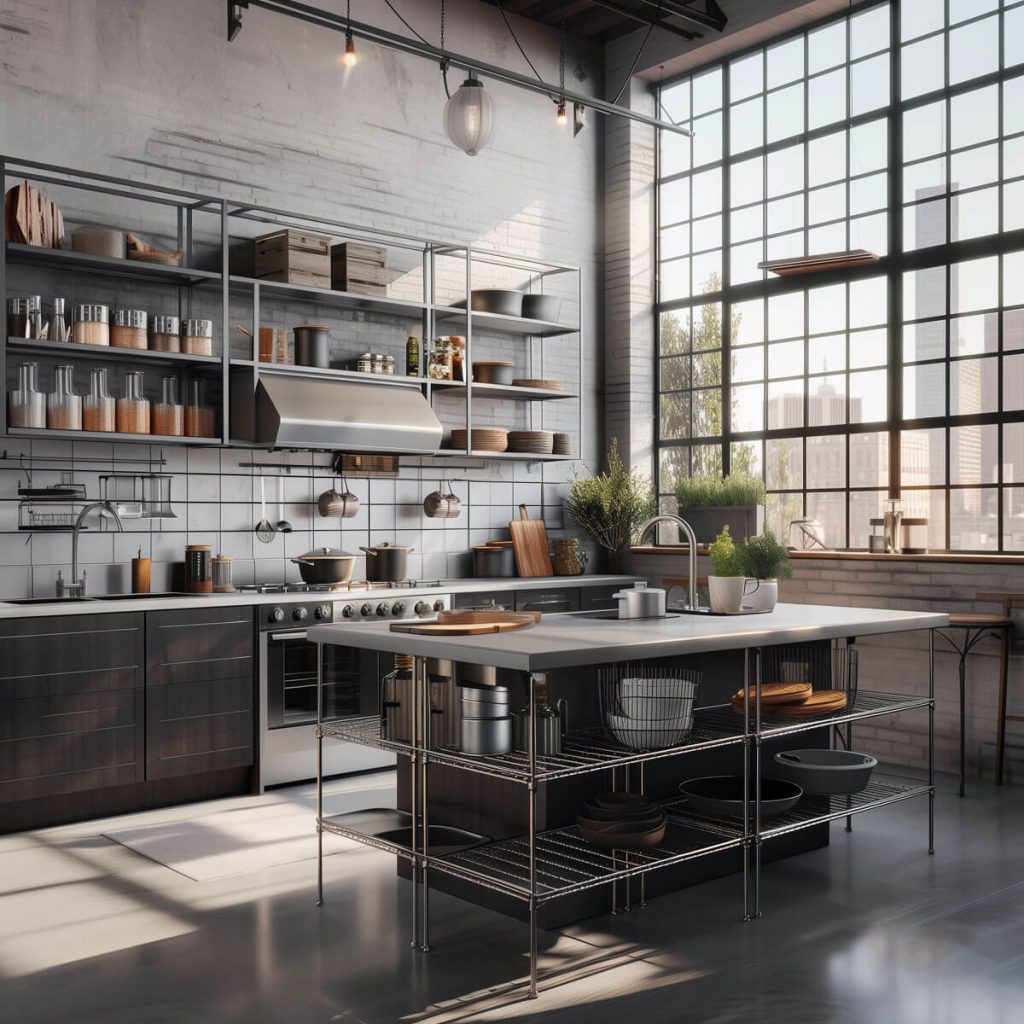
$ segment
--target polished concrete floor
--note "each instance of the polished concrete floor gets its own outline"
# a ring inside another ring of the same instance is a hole
[[[648,1022],[832,1024],[1008,1024],[1024,1020],[1024,801],[1021,790],[974,783],[966,800],[957,800],[945,778],[937,804],[937,854],[926,855],[926,801],[917,800],[860,815],[851,834],[833,824],[832,847],[765,869],[762,921],[741,923],[739,879],[728,878],[651,902],[646,910],[595,919],[561,934],[541,933],[545,968],[555,971],[536,1002],[524,1001],[514,983],[524,970],[524,926],[440,895],[433,898],[433,949],[426,957],[409,950],[409,886],[395,879],[393,861],[386,855],[358,847],[327,859],[327,906],[313,906],[313,862],[305,861],[199,884],[102,837],[111,828],[204,815],[252,801],[225,801],[0,838],[0,1018],[5,1024],[219,1022],[292,1024],[339,1022],[438,1024],[457,1021]],[[310,799],[306,789],[278,792],[265,799]]]

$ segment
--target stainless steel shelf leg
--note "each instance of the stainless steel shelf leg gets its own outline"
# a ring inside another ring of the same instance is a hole
[[[928,755],[929,813],[928,836],[928,851],[930,855],[934,855],[934,811],[935,807],[934,752],[935,730],[934,724],[935,710],[935,667],[934,663],[935,647],[935,635],[934,630],[928,630],[928,679],[929,683],[928,734],[929,742]]]
[[[761,747],[762,675],[762,650],[758,648],[754,651],[755,665],[755,808],[754,827],[755,857],[754,886],[754,916],[757,920],[762,917],[760,906],[761,858],[761,828],[762,824],[761,811],[762,753]]]
[[[421,950],[425,953],[429,952],[429,883],[427,858],[429,853],[428,753],[430,747],[430,721],[429,690],[426,663],[424,658],[417,658],[414,679],[418,681],[420,716],[420,733],[423,743],[423,749],[421,753],[421,773],[422,839],[422,860],[421,883],[422,901]]]
[[[316,906],[323,906],[323,830],[322,826],[323,814],[323,744],[322,721],[323,713],[322,672],[323,646],[318,644],[316,657],[317,719],[316,735],[317,745],[316,791],[317,867],[317,893]]]
[[[418,718],[416,701],[417,689],[417,670],[414,664],[413,680],[412,748],[410,755],[410,791],[412,870],[411,874],[412,886],[412,936],[410,942],[411,949],[419,948],[419,888],[421,880],[420,871],[420,859],[418,853],[419,818],[418,741]]]
[[[749,789],[750,767],[750,708],[749,691],[751,683],[750,660],[750,649],[745,649],[744,654],[743,695],[743,727],[744,731],[743,754],[743,778],[745,782],[742,799],[743,841],[742,850],[743,872],[743,920],[748,923],[751,919],[750,906],[750,812]]]
[[[846,732],[846,751],[852,751],[853,747],[853,721],[847,723]],[[850,834],[853,830],[852,821],[852,815],[846,817],[845,831]],[[847,798],[848,806],[852,801],[852,797]]]
[[[640,908],[647,908],[646,893],[646,873],[640,874]],[[644,795],[645,787],[645,765],[642,761],[639,766],[639,792]]]
[[[536,851],[536,835],[537,831],[536,810],[536,754],[537,750],[535,677],[531,674],[527,679],[529,716],[528,741],[529,776],[528,789],[528,840],[529,862],[529,989],[528,998],[536,999],[538,995],[537,876]]]

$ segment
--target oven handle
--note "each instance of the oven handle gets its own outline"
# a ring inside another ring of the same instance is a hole
[[[278,642],[292,640],[308,640],[308,635],[306,631],[290,631],[292,632],[272,633],[268,634],[269,641]]]

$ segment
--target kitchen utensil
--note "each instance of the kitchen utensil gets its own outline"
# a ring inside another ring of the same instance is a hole
[[[285,518],[284,491],[284,482],[283,477],[279,476],[277,492],[280,519],[275,525],[276,532],[286,534],[292,532],[293,528],[290,522]]]
[[[261,517],[255,528],[255,532],[258,539],[263,543],[271,543],[276,535],[276,531],[274,527],[267,518],[266,513],[265,484],[265,478],[260,476],[260,491]]]
[[[474,289],[471,294],[471,303],[473,311],[518,317],[522,317],[523,299],[523,293],[517,290],[501,289]],[[465,304],[464,300],[454,304],[458,308],[463,308]]]
[[[212,593],[213,587],[212,578],[211,547],[207,545],[190,544],[185,547],[185,567],[186,591],[191,594]]]
[[[816,690],[803,702],[774,705],[771,709],[771,714],[775,716],[792,717],[804,717],[828,713],[834,713],[844,710],[848,703],[848,696],[846,692],[838,690]]]
[[[366,569],[367,579],[377,582],[400,582],[408,579],[408,555],[415,547],[383,543],[375,547],[362,546],[360,549],[366,554]]]
[[[151,581],[151,558],[142,556],[142,549],[140,545],[138,555],[132,559],[131,568],[132,594],[150,593]]]
[[[642,794],[636,793],[614,791],[589,797],[585,804],[586,816],[597,817],[594,813],[595,808],[614,812],[620,816],[618,820],[625,820],[630,816],[641,816],[647,814],[651,808],[656,806]]]
[[[477,578],[507,578],[516,576],[514,549],[510,546],[477,545],[473,550],[474,568],[473,575]]]
[[[806,795],[825,795],[848,794],[860,792],[867,786],[871,775],[878,762],[873,756],[852,751],[825,749],[801,749],[775,753],[773,760],[773,773],[775,777],[792,782],[800,786]]]
[[[679,785],[679,789],[693,809],[701,813],[718,816],[743,818],[743,795],[744,779],[739,776],[711,776],[687,780]],[[774,817],[789,811],[797,804],[803,795],[802,787],[787,780],[766,778],[761,780],[761,819]],[[751,814],[755,797],[754,779],[747,779],[747,783]]]
[[[551,577],[553,572],[545,526],[542,520],[529,520],[526,504],[520,504],[519,509],[520,518],[510,522],[509,529],[514,545],[516,567],[519,577]]]
[[[791,521],[789,529],[789,547],[798,550],[826,550],[824,526],[817,518],[802,517]]]
[[[541,756],[559,756],[562,750],[562,742],[568,728],[568,709],[565,699],[558,700],[553,707],[548,701],[546,685],[537,683],[535,701],[536,736],[536,753]],[[514,722],[514,749],[524,752],[528,751],[530,724],[530,716],[529,705],[517,712]]]
[[[461,610],[443,610],[438,613],[437,619],[438,623],[447,625],[456,624],[530,623],[535,624],[541,621],[542,613],[538,611],[510,611],[499,609],[484,609],[474,610],[465,609]]]
[[[658,588],[648,588],[645,582],[637,581],[633,588],[622,589],[611,596],[618,601],[618,619],[626,619],[664,618],[666,614],[666,591]]]
[[[311,584],[335,584],[347,582],[351,577],[356,559],[356,556],[328,547],[320,547],[290,560],[298,566],[303,582]]]
[[[5,214],[6,241],[50,248],[62,248],[65,234],[63,217],[58,207],[46,198],[42,192],[26,182],[12,187],[5,196]]]
[[[448,493],[443,495],[439,489],[430,493],[424,500],[423,505],[424,513],[430,518],[458,518],[461,512],[461,499],[455,494],[451,481],[448,481]]]
[[[511,385],[514,375],[515,363],[510,361],[473,361],[472,366],[472,383],[502,385]]]
[[[472,756],[492,756],[510,753],[512,741],[512,717],[506,716],[499,718],[471,718],[463,717],[460,722],[460,748],[463,753]]]
[[[134,261],[157,264],[170,265],[180,265],[183,255],[183,251],[179,250],[175,252],[161,250],[135,235],[131,232],[127,232],[125,236],[127,244],[127,258]]]
[[[601,848],[614,850],[647,849],[657,846],[663,841],[667,827],[667,816],[662,812],[655,825],[648,821],[636,822],[592,823],[584,819],[578,819],[578,825],[582,837],[590,844]]]
[[[317,503],[319,512],[322,517],[329,517],[352,518],[357,514],[359,507],[358,497],[350,490],[344,478],[341,485],[346,489],[341,493],[333,486],[319,496]]]
[[[294,327],[293,332],[295,347],[295,364],[301,366],[320,368],[329,368],[329,340],[330,330],[329,326],[321,324],[306,324]]]
[[[508,707],[509,692],[507,687],[489,684],[482,684],[466,683],[458,687],[460,700],[467,702],[496,704]],[[472,713],[469,717],[476,717]]]
[[[554,433],[545,430],[529,431],[521,431],[515,430],[508,433],[508,451],[538,454],[552,454]]]
[[[810,697],[813,691],[813,686],[809,682],[798,681],[794,682],[786,682],[762,684],[761,691],[761,700],[762,706],[793,703],[803,701]],[[752,706],[756,698],[756,687],[750,687],[748,691],[750,703]],[[743,703],[743,690],[741,689],[733,695],[732,700],[736,702]]]
[[[558,320],[561,307],[561,297],[536,293],[534,294],[523,294],[521,315],[525,318],[553,322]]]

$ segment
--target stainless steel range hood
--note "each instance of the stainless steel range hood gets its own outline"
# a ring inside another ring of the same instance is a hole
[[[417,385],[406,387],[325,377],[299,376],[293,373],[279,373],[261,368],[254,394],[251,375],[239,375],[232,380],[232,437],[280,448],[310,448],[364,452],[431,455],[439,449],[444,429]]]

